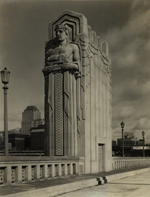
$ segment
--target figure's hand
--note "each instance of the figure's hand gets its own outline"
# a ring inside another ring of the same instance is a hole
[[[52,56],[51,56],[47,58],[48,63],[49,62],[53,62],[57,61],[57,63],[59,59],[58,56],[54,56],[56,55]]]
[[[65,63],[67,64],[62,64],[62,69],[65,70],[71,70],[78,71],[79,70],[78,65],[79,64],[71,63]]]
[[[69,62],[67,60],[67,59],[65,55],[60,55],[59,58],[59,62],[64,64]]]

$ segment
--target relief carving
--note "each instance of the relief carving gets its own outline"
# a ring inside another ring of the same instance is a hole
[[[70,41],[69,38],[69,28],[68,26],[63,24],[58,24],[60,25],[56,25],[55,29],[55,33],[56,37],[52,40],[46,43],[46,47],[45,62],[46,66],[43,70],[43,72],[49,72],[47,73],[54,72],[64,70],[64,71],[71,70],[75,72],[79,70],[80,54],[78,46]]]

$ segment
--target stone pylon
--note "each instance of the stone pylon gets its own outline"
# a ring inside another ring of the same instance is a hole
[[[111,78],[111,62],[109,56],[108,46],[107,42],[98,37],[96,34],[87,23],[87,19],[81,14],[70,11],[65,11],[49,24],[49,31],[48,29],[49,38],[45,46],[45,67],[43,71],[45,79],[45,155],[50,156],[58,156],[70,158],[77,157],[82,160],[79,165],[80,170],[86,173],[91,173],[111,170],[111,153],[112,131],[111,127],[112,111],[112,107],[111,103],[112,99]],[[59,46],[57,45],[56,28],[59,24],[68,36],[68,30],[64,30],[66,25],[69,30],[69,41],[67,47],[77,47],[80,55],[78,63],[69,61],[67,58],[68,52],[70,55],[70,50],[66,49],[65,50],[67,54],[59,55]]]

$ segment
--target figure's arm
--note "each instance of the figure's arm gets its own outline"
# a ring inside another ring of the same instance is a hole
[[[75,61],[79,62],[80,60],[80,55],[78,46],[76,44],[72,44],[73,52],[73,61]]]

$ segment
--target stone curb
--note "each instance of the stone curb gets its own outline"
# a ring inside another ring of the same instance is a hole
[[[150,170],[150,168],[146,168],[144,169],[143,169],[127,172],[122,173],[118,174],[110,175],[102,177],[98,177],[87,180],[80,181],[72,183],[69,183],[61,185],[55,186],[39,189],[28,191],[12,194],[0,196],[1,197],[39,197],[53,197],[59,195],[77,190],[78,190],[89,187],[101,185],[106,183],[120,179],[138,174],[142,173],[147,172]]]
[[[135,176],[134,175],[142,173],[147,172],[150,170],[150,168],[144,168],[146,169],[142,169],[128,172],[120,173],[121,174],[110,175],[105,177],[107,183],[108,182],[115,181],[116,180],[131,176]]]

